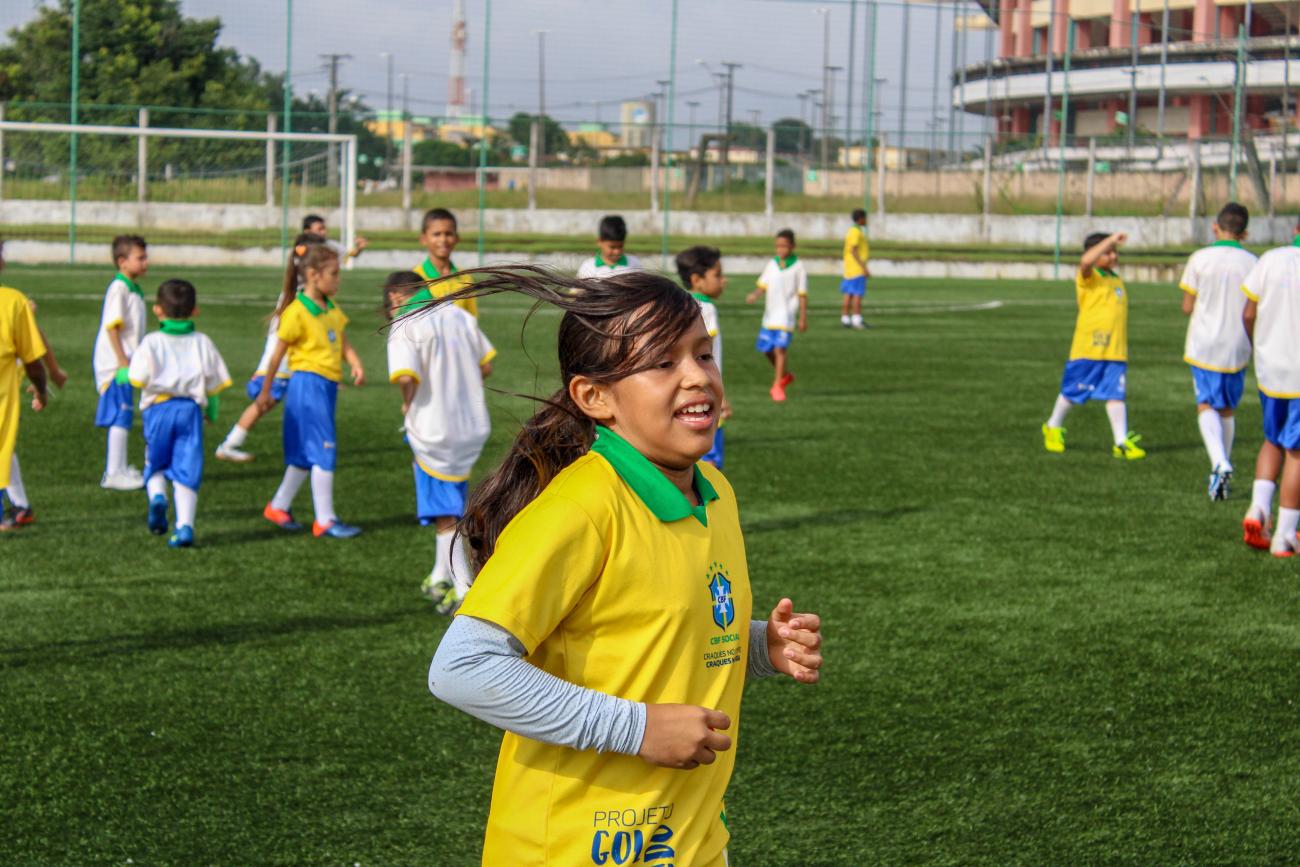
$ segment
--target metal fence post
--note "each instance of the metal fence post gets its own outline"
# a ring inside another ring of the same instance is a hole
[[[1196,229],[1196,222],[1201,194],[1202,179],[1201,162],[1201,144],[1199,140],[1192,143],[1192,181],[1189,202],[1189,218],[1192,241],[1195,241],[1197,236]]]
[[[883,220],[886,214],[886,195],[885,188],[886,166],[886,144],[887,138],[884,132],[879,134],[878,159],[877,204],[877,215]]]
[[[1096,151],[1096,141],[1094,136],[1089,138],[1087,167],[1085,216],[1091,218],[1093,214],[1095,185]]]
[[[775,157],[775,126],[770,126],[767,132],[765,174],[765,215],[770,220],[773,216]]]
[[[142,206],[147,202],[147,181],[148,159],[147,136],[142,133],[137,138],[137,203]],[[149,125],[149,116],[148,109],[141,107],[138,113],[138,126],[143,132]]]
[[[269,137],[266,143],[265,166],[265,203],[268,208],[274,208],[275,162],[275,141]],[[268,113],[267,118],[267,133],[272,135],[276,132],[277,122],[274,114]]]
[[[1276,213],[1275,201],[1276,197],[1277,167],[1277,163],[1276,154],[1270,156],[1269,163],[1269,196],[1268,211],[1270,218],[1274,217]]]
[[[659,166],[661,154],[660,149],[660,136],[658,131],[657,124],[651,124],[651,148],[649,174],[650,200],[650,210],[651,214],[657,214],[659,209]]]
[[[983,176],[981,234],[985,240],[989,239],[992,195],[991,191],[992,179],[991,166],[992,162],[993,140],[992,135],[986,135],[984,143]]]
[[[404,121],[402,153],[402,163],[401,184],[402,196],[401,201],[404,214],[404,220],[409,220],[409,212],[411,207],[412,187],[412,167],[413,149],[412,126],[410,118],[406,117]]]
[[[528,173],[528,211],[536,211],[536,189],[538,181],[538,150],[540,142],[540,123],[539,119],[535,119],[530,126],[530,135]]]
[[[3,200],[3,192],[4,170],[5,161],[4,154],[4,134],[3,129],[0,129],[0,200]],[[5,109],[6,103],[0,101],[0,122],[3,122],[5,118]]]

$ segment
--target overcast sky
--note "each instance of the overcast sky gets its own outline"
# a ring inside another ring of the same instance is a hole
[[[493,116],[536,110],[538,99],[538,29],[546,29],[546,111],[561,120],[617,120],[621,100],[642,98],[657,89],[656,79],[667,79],[670,66],[671,5],[664,0],[493,0],[491,10],[489,104]],[[696,124],[716,123],[720,95],[710,69],[720,73],[722,61],[742,64],[735,74],[734,117],[767,124],[780,117],[801,115],[798,93],[822,87],[824,33],[820,8],[828,8],[831,24],[829,66],[849,67],[850,0],[681,0],[678,29],[676,122],[685,124],[690,114],[689,101],[697,101]],[[400,108],[403,72],[409,76],[411,112],[440,115],[446,106],[452,0],[299,0],[294,4],[292,70],[296,90],[324,92],[328,85],[321,54],[342,53],[353,55],[341,65],[340,84],[360,94],[371,107],[383,109],[387,99],[385,50],[394,55],[394,102]],[[907,127],[921,131],[932,116],[936,59],[939,64],[938,114],[947,122],[945,84],[951,68],[953,6],[911,5],[907,84]],[[286,57],[286,0],[181,0],[185,15],[223,21],[222,44],[255,58],[268,70],[283,71]],[[902,10],[897,5],[879,7],[874,76],[888,80],[878,85],[877,108],[884,110],[878,123],[889,131],[898,128],[902,53]],[[477,109],[482,87],[485,0],[465,0],[469,39],[466,61],[467,80]],[[865,100],[867,3],[857,2],[853,128],[862,127]],[[34,16],[41,0],[0,0],[0,30],[20,25]],[[971,32],[966,43],[966,63],[983,62],[986,42],[983,32]],[[841,126],[847,111],[845,74],[841,72],[834,87],[834,112]],[[978,128],[974,118],[963,125],[969,133]]]

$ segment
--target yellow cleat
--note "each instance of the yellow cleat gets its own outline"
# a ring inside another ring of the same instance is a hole
[[[1044,439],[1044,447],[1048,452],[1057,453],[1063,453],[1065,450],[1065,428],[1054,428],[1044,424],[1041,429]]]
[[[1130,460],[1137,460],[1146,457],[1146,451],[1141,448],[1136,444],[1141,440],[1141,436],[1130,431],[1125,440],[1120,444],[1113,446],[1112,453],[1115,458]]]

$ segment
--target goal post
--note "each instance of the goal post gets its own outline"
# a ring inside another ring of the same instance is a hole
[[[341,244],[350,249],[355,241],[358,152],[356,135],[277,131],[272,121],[264,131],[150,126],[147,111],[141,109],[137,125],[72,124],[7,120],[0,112],[0,203],[17,200],[66,201],[70,260],[76,257],[77,200],[112,203],[114,216],[134,208],[134,225],[144,225],[147,209],[161,203],[246,209],[234,222],[246,228],[269,228],[271,222],[290,238],[295,233],[288,224],[289,207],[308,210],[337,208]],[[294,148],[295,160],[289,164],[288,198],[280,188],[283,169],[274,158],[275,147],[288,143],[308,146]],[[69,185],[71,138],[76,135],[82,155],[77,173],[78,186]],[[331,155],[338,160],[336,196],[326,170]]]

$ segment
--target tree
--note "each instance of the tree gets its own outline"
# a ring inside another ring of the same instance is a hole
[[[801,151],[813,138],[811,127],[803,121],[797,118],[781,118],[774,123],[775,135],[775,150],[784,153],[796,153]]]
[[[542,123],[543,149],[545,154],[554,155],[568,152],[570,148],[570,141],[562,126],[548,115],[542,115]],[[531,126],[536,115],[522,112],[518,112],[509,119],[508,126],[509,135],[514,141],[527,147],[531,145]]]
[[[431,139],[427,139],[413,144],[412,149],[412,159],[415,164],[425,166],[470,167],[477,165],[477,155],[475,151],[455,143]]]
[[[732,142],[733,146],[755,149],[761,151],[766,150],[767,135],[766,131],[760,127],[741,122],[733,122],[731,126]]]

